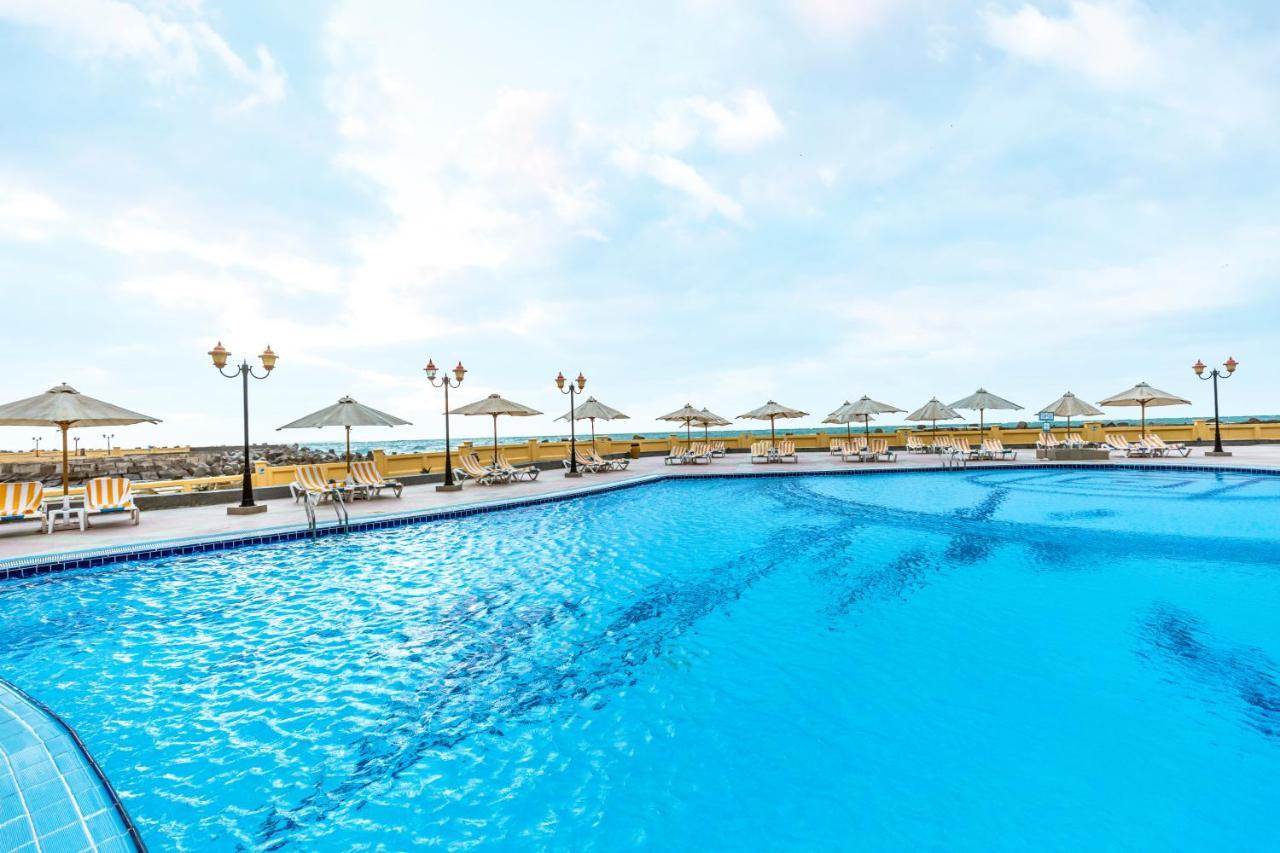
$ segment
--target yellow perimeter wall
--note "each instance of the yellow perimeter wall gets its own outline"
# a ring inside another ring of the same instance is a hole
[[[384,477],[395,478],[428,473],[441,474],[444,466],[443,451],[397,454],[374,450],[373,458]],[[520,444],[501,444],[501,450],[512,464],[557,463],[567,457],[568,441],[542,442],[531,440]],[[628,454],[634,444],[642,454],[666,454],[673,443],[685,443],[682,432],[665,438],[618,440],[598,438],[595,446],[601,455]],[[185,491],[236,488],[240,485],[240,475],[233,475],[138,484],[138,491]],[[1225,442],[1280,442],[1280,423],[1262,424],[1222,424],[1222,437]],[[1191,424],[1150,426],[1148,430],[1171,442],[1213,441],[1213,426],[1203,420]],[[294,479],[294,466],[270,466],[259,460],[255,464],[253,480],[256,487],[286,486]],[[780,428],[777,435],[794,441],[799,450],[828,450],[832,439],[845,437],[845,430],[793,435]],[[1101,423],[1088,422],[1071,428],[1089,442],[1102,442],[1108,432],[1121,434],[1131,441],[1137,440],[1140,430],[1138,426],[1103,427]],[[1007,429],[993,426],[986,429],[986,436],[999,438],[1009,447],[1032,447],[1041,431],[1037,428]],[[711,440],[723,441],[730,450],[746,450],[761,436],[744,433],[733,435],[711,433]],[[930,442],[930,431],[902,428],[892,432],[871,434],[889,438],[891,446],[903,449],[908,435],[917,434],[926,444]],[[455,465],[459,454],[476,452],[484,462],[493,445],[473,445],[463,441],[454,450]],[[334,462],[321,465],[327,479],[345,478],[345,463]],[[978,429],[939,429],[939,434],[966,437],[976,445]],[[1060,438],[1065,437],[1066,429],[1059,427],[1052,431]],[[701,440],[701,434],[695,431],[694,441]],[[71,494],[79,494],[83,489],[73,488]]]

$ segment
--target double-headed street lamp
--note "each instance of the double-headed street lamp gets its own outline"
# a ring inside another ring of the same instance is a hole
[[[578,469],[576,453],[575,406],[575,396],[584,389],[586,380],[581,371],[575,381],[569,383],[560,371],[555,380],[558,389],[563,393],[569,394],[571,406],[570,417],[571,433],[570,456],[570,466],[564,476],[571,478],[579,478],[581,474]],[[569,388],[565,388],[567,382]]]
[[[451,446],[449,422],[449,410],[448,393],[450,389],[460,387],[466,372],[460,360],[453,370],[454,379],[452,380],[446,375],[437,379],[438,369],[430,358],[424,370],[430,383],[433,387],[443,387],[444,391],[445,439],[446,444],[445,453],[445,468],[443,484],[436,487],[437,492],[459,491],[462,485],[454,482],[451,457]]]
[[[39,458],[40,452],[40,443],[42,439],[38,436],[32,438],[33,443],[34,441],[35,451],[34,455]]]
[[[112,451],[111,443],[113,438],[114,438],[114,434],[103,434],[103,438],[106,440],[107,448],[107,455],[110,456]]]
[[[1222,445],[1219,415],[1218,380],[1230,378],[1238,366],[1234,358],[1230,357],[1224,364],[1225,374],[1216,368],[1212,369],[1208,376],[1204,375],[1206,366],[1199,358],[1192,369],[1201,380],[1213,380],[1215,441],[1214,450],[1208,455],[1219,456],[1230,456],[1230,452],[1225,452]]]
[[[238,367],[229,372],[224,370],[231,353],[223,347],[220,342],[208,353],[216,369],[227,378],[241,377],[243,385],[244,460],[242,482],[242,498],[239,507],[228,507],[228,514],[249,514],[267,511],[266,505],[255,505],[253,492],[250,448],[248,406],[248,381],[251,376],[256,379],[265,379],[270,375],[276,365],[278,358],[269,345],[259,357],[265,372],[260,376],[254,372],[247,359]]]

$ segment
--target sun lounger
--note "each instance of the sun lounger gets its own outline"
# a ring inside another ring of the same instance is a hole
[[[624,457],[615,457],[611,458],[601,457],[597,452],[588,450],[583,453],[583,457],[602,470],[620,471],[626,469],[631,459]]]
[[[1077,448],[1083,448],[1088,446],[1088,442],[1085,441],[1080,433],[1068,433],[1065,442],[1068,447]]]
[[[699,442],[695,442],[690,445],[688,460],[692,463],[700,463],[709,464],[711,460],[711,452],[709,446],[705,443]]]
[[[365,497],[379,497],[383,489],[390,489],[398,499],[402,494],[403,486],[399,481],[394,479],[388,480],[383,478],[374,462],[367,460],[363,461],[352,461],[351,466],[351,479],[355,488],[361,492]]]
[[[505,472],[482,465],[475,453],[461,455],[458,460],[460,469],[457,473],[460,478],[473,480],[479,485],[489,485],[508,481],[509,477]]]
[[[765,462],[769,462],[771,455],[771,446],[769,441],[758,441],[752,443],[750,447],[750,463]]]
[[[930,453],[930,448],[924,444],[918,436],[913,434],[908,434],[906,441],[906,448],[908,453],[925,454]]]
[[[689,453],[687,448],[683,445],[679,444],[672,444],[668,454],[664,459],[664,464],[670,465],[675,464],[684,464],[689,461],[688,458]]]
[[[712,457],[724,457],[727,453],[726,445],[724,441],[715,441],[710,443],[710,449]]]
[[[794,441],[787,440],[778,442],[775,458],[781,461],[790,461],[794,463],[798,462],[798,457]]]
[[[982,447],[984,455],[988,458],[993,459],[997,459],[1016,460],[1017,454],[1015,450],[1005,448],[1001,440],[996,438],[988,438],[983,441]]]
[[[509,480],[525,479],[529,481],[535,481],[541,470],[532,465],[522,466],[512,465],[506,458],[503,452],[499,451],[497,455],[498,463],[496,469],[506,475]]]
[[[872,438],[866,452],[866,456],[871,461],[896,462],[897,457],[896,453],[890,450],[887,438]]]
[[[140,523],[140,511],[134,502],[131,483],[126,477],[102,477],[91,479],[86,483],[84,498],[86,516],[119,514],[128,516],[135,526]]]
[[[1149,448],[1153,454],[1167,456],[1173,453],[1178,453],[1184,458],[1190,455],[1191,449],[1183,444],[1179,443],[1169,444],[1156,434],[1149,434],[1143,437],[1143,444]]]
[[[601,470],[605,470],[606,466],[592,459],[580,449],[575,455],[577,466],[579,470],[589,473],[597,473]],[[564,468],[567,470],[571,469],[572,465],[569,454],[561,460]]]
[[[1063,446],[1063,442],[1059,440],[1050,432],[1042,431],[1041,435],[1037,438],[1036,444],[1037,448],[1044,449],[1052,449]]]
[[[1143,445],[1129,443],[1122,435],[1116,434],[1106,434],[1106,448],[1110,450],[1123,453],[1127,457],[1150,457],[1152,454],[1151,449]]]
[[[958,448],[956,447],[952,436],[945,435],[935,437],[932,446],[934,452],[940,453],[959,452]]]
[[[15,482],[0,483],[0,523],[34,521],[39,524],[41,530],[45,530],[47,521],[42,505],[43,495],[43,483],[31,481]],[[52,532],[52,524],[48,524],[49,531]]]
[[[977,460],[982,458],[984,452],[979,449],[974,449],[967,438],[963,437],[951,437],[951,445],[954,450],[971,460]]]
[[[830,441],[830,454],[834,456],[843,456],[848,453],[848,439],[837,438]]]

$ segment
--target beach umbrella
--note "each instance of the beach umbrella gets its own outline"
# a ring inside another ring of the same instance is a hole
[[[493,419],[493,428],[494,442],[493,455],[494,465],[498,465],[498,447],[497,420],[500,415],[519,416],[531,416],[543,414],[541,412],[515,402],[504,399],[498,394],[494,393],[483,399],[454,409],[449,414],[472,416],[490,415]]]
[[[1141,406],[1141,435],[1146,436],[1145,419],[1146,407],[1153,406],[1190,405],[1190,401],[1152,387],[1147,382],[1142,382],[1129,389],[1099,402],[1099,406]]]
[[[985,426],[984,421],[985,410],[1019,410],[1023,408],[1017,404],[999,397],[979,387],[975,393],[963,399],[951,404],[951,408],[955,409],[978,410],[980,414],[980,432],[979,441],[982,440]]]
[[[682,408],[656,419],[662,421],[680,422],[684,423],[686,427],[686,440],[691,442],[691,423],[698,419],[701,415],[701,411],[695,408],[691,404],[687,403]]]
[[[318,428],[329,426],[341,426],[345,428],[346,446],[345,460],[348,474],[350,473],[351,453],[351,427],[356,426],[387,426],[410,425],[410,422],[359,403],[349,396],[343,396],[334,404],[278,428],[277,431],[287,429]]]
[[[699,416],[696,420],[704,427],[704,441],[709,439],[709,426],[724,426],[731,425],[732,421],[709,411],[705,406],[700,412]]]
[[[627,415],[600,402],[593,397],[589,397],[585,402],[577,404],[573,413],[576,414],[575,420],[579,421],[585,419],[589,420],[591,424],[592,442],[592,453],[596,450],[594,421],[598,419],[608,421],[618,419],[630,419]],[[570,420],[570,412],[556,419],[566,421]]]
[[[932,430],[933,436],[936,442],[936,421],[941,420],[957,419],[962,417],[958,412],[942,403],[935,397],[920,408],[906,416],[906,420],[919,422],[932,421]]]
[[[131,425],[141,423],[160,423],[159,419],[132,411],[83,395],[67,384],[63,383],[39,395],[0,406],[0,426],[52,426],[60,429],[62,437],[62,487],[64,497],[69,489],[68,432],[70,428]]]
[[[776,418],[793,418],[806,417],[808,413],[782,405],[770,400],[764,405],[747,413],[738,416],[739,419],[769,420],[771,432],[771,445],[776,446]]]
[[[1065,417],[1067,421],[1067,430],[1070,431],[1071,417],[1082,417],[1103,415],[1102,411],[1068,391],[1061,397],[1039,411],[1049,412],[1058,417]]]
[[[847,428],[847,434],[851,439],[851,422],[862,422],[864,426],[864,434],[869,444],[869,421],[873,415],[900,412],[904,411],[893,406],[875,401],[865,395],[855,402],[851,403],[847,402],[824,419],[823,423],[844,423]]]

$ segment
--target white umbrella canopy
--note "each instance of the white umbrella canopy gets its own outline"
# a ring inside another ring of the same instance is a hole
[[[663,421],[680,422],[685,424],[686,428],[686,441],[691,440],[691,423],[698,419],[702,412],[691,405],[693,404],[686,403],[683,407],[665,415],[658,417],[657,420]]]
[[[985,427],[984,418],[986,410],[1022,410],[1021,406],[991,393],[980,387],[975,393],[951,404],[951,408],[955,409],[978,410],[980,414],[980,434],[979,439],[981,440]]]
[[[39,395],[0,406],[0,425],[13,426],[54,426],[62,431],[62,483],[64,496],[69,489],[69,473],[67,432],[72,427],[118,426],[142,423],[160,423],[158,419],[83,395],[71,386],[63,383]]]
[[[873,415],[900,412],[904,411],[894,406],[876,401],[865,395],[854,403],[847,402],[825,418],[823,423],[844,423],[847,427],[847,432],[851,437],[851,429],[849,425],[854,422],[860,422],[864,424],[864,432],[869,441],[869,422]]]
[[[341,426],[345,428],[346,438],[346,451],[345,460],[349,474],[351,461],[350,432],[353,426],[389,426],[411,425],[408,421],[359,403],[349,396],[343,396],[334,404],[312,413],[278,428],[277,431],[287,429],[320,428],[327,426]]]
[[[935,396],[923,406],[906,416],[906,420],[918,422],[931,421],[933,434],[936,440],[936,421],[941,420],[960,419],[962,416],[952,408],[941,403]]]
[[[705,406],[700,412],[696,422],[700,423],[704,428],[704,440],[709,440],[709,426],[724,426],[731,425],[732,421],[709,411]]]
[[[776,445],[776,418],[796,418],[809,416],[807,412],[785,406],[770,400],[764,405],[738,416],[738,419],[770,420],[771,444]]]
[[[573,419],[579,421],[585,419],[589,420],[591,424],[592,440],[592,451],[595,452],[596,440],[594,424],[597,419],[603,420],[630,419],[627,415],[600,402],[593,397],[589,397],[586,401],[576,406],[572,414],[576,415]],[[556,419],[566,421],[570,420],[570,412]]]
[[[1141,382],[1125,391],[1100,401],[1098,405],[1126,407],[1137,406],[1141,407],[1141,435],[1146,436],[1145,419],[1145,412],[1147,407],[1178,405],[1190,405],[1190,401],[1164,391],[1154,388],[1145,382]]]
[[[498,394],[494,393],[478,401],[451,410],[449,414],[472,416],[488,415],[493,417],[494,449],[494,464],[498,464],[497,418],[502,415],[517,416],[535,416],[543,413],[530,407],[503,398]]]
[[[1067,429],[1070,430],[1070,422],[1072,417],[1082,417],[1103,415],[1102,411],[1068,391],[1054,402],[1039,410],[1043,412],[1049,412],[1058,417],[1065,417],[1067,421]]]

